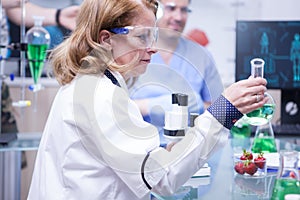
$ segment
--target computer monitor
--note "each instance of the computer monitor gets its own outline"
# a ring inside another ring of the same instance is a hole
[[[268,82],[267,88],[271,89],[280,89],[282,93],[281,100],[281,123],[300,123],[300,102],[299,98],[300,88],[300,21],[250,21],[240,20],[236,22],[236,72],[235,76],[236,81],[247,78],[250,76],[251,71],[250,60],[257,57],[261,58],[265,61],[264,76]]]

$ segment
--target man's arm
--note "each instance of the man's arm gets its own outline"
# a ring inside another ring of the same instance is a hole
[[[21,0],[2,0],[2,6],[4,9],[8,9],[18,7],[20,7],[21,3]],[[28,0],[24,0],[25,4]]]
[[[25,23],[26,27],[31,27],[34,25],[34,21],[33,16],[43,16],[45,17],[43,23],[43,25],[47,26],[48,25],[60,25],[70,30],[74,30],[76,23],[76,18],[80,8],[80,6],[72,6],[61,9],[60,13],[58,16],[58,20],[59,24],[57,24],[57,20],[56,17],[58,9],[52,8],[48,8],[42,7],[32,3],[29,2],[25,4],[26,13],[25,16]],[[19,7],[15,8],[6,9],[7,15],[10,20],[19,26],[21,23],[22,9]]]

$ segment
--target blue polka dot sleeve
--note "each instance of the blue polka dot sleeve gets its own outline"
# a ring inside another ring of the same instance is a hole
[[[222,95],[210,106],[209,105],[208,111],[225,127],[229,129],[233,126],[236,121],[242,117],[243,117],[243,114],[235,107]]]

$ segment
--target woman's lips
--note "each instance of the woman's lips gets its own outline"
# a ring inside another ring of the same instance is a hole
[[[146,63],[150,63],[150,59],[145,59],[141,60],[141,62]]]

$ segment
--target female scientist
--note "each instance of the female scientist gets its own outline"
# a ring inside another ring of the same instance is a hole
[[[60,200],[73,199],[124,200],[149,199],[151,191],[161,194],[170,194],[187,181],[206,161],[216,150],[224,145],[227,141],[229,129],[235,121],[244,114],[262,106],[267,100],[262,95],[266,89],[266,80],[261,78],[251,78],[232,84],[207,111],[196,119],[196,126],[187,133],[185,137],[168,151],[159,147],[159,136],[156,128],[144,121],[138,107],[128,96],[126,82],[143,73],[150,61],[150,56],[156,52],[155,43],[157,36],[156,20],[155,16],[158,4],[156,0],[86,0],[82,3],[75,30],[71,36],[55,49],[50,56],[56,78],[62,86],[55,97],[42,137],[37,156],[28,198],[29,200],[62,199]]]

